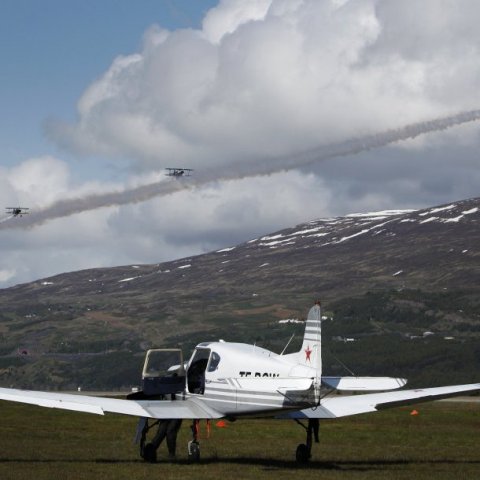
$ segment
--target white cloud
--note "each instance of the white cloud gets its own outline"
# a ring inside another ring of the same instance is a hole
[[[14,270],[7,270],[3,269],[5,270],[0,270],[0,286],[3,282],[7,282],[10,280],[15,277],[16,271]]]
[[[68,190],[69,178],[69,173],[67,164],[51,156],[45,156],[26,160],[17,166],[10,169],[6,175],[6,178],[10,184],[11,188],[16,192],[16,196],[20,204],[34,205],[39,206],[49,204],[60,195],[64,195]]]
[[[58,122],[50,126],[50,135],[60,143],[81,152],[127,157],[138,167],[150,169],[165,166],[175,160],[196,167],[239,163],[243,160],[298,151],[326,143],[476,107],[480,63],[479,34],[474,27],[480,8],[472,0],[460,8],[455,1],[404,2],[367,0],[344,1],[224,0],[206,15],[202,30],[179,30],[172,33],[155,26],[146,32],[143,51],[115,59],[108,71],[86,90],[79,102],[79,121],[72,124]]]
[[[242,25],[249,22],[263,20],[271,4],[271,0],[221,0],[218,6],[208,12],[203,22],[203,31],[208,40],[213,43],[218,44],[225,35],[233,33]]]

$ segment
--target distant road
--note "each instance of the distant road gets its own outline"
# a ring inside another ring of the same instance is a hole
[[[437,401],[442,402],[453,402],[474,403],[480,403],[480,396],[465,396],[463,397],[455,397],[439,400]]]

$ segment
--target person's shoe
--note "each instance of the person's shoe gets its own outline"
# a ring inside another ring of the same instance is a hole
[[[156,450],[155,446],[151,443],[149,443],[145,445],[143,452],[143,459],[147,462],[151,463],[155,463],[157,459]]]

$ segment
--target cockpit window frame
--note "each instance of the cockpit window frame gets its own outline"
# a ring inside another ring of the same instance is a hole
[[[211,351],[209,362],[207,366],[207,367],[206,371],[210,373],[213,372],[218,369],[218,366],[221,360],[221,356],[216,352],[215,351]]]
[[[211,355],[211,349],[197,346],[195,349],[190,361],[187,372],[187,387],[189,392],[195,394],[203,394],[205,389],[205,375]]]

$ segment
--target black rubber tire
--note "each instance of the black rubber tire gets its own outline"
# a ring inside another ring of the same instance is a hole
[[[189,444],[188,451],[188,457],[189,461],[194,462],[198,462],[200,459],[200,447],[198,443],[193,441]]]
[[[304,444],[299,444],[296,450],[296,462],[304,464],[308,462],[310,458],[310,453],[307,446]]]

